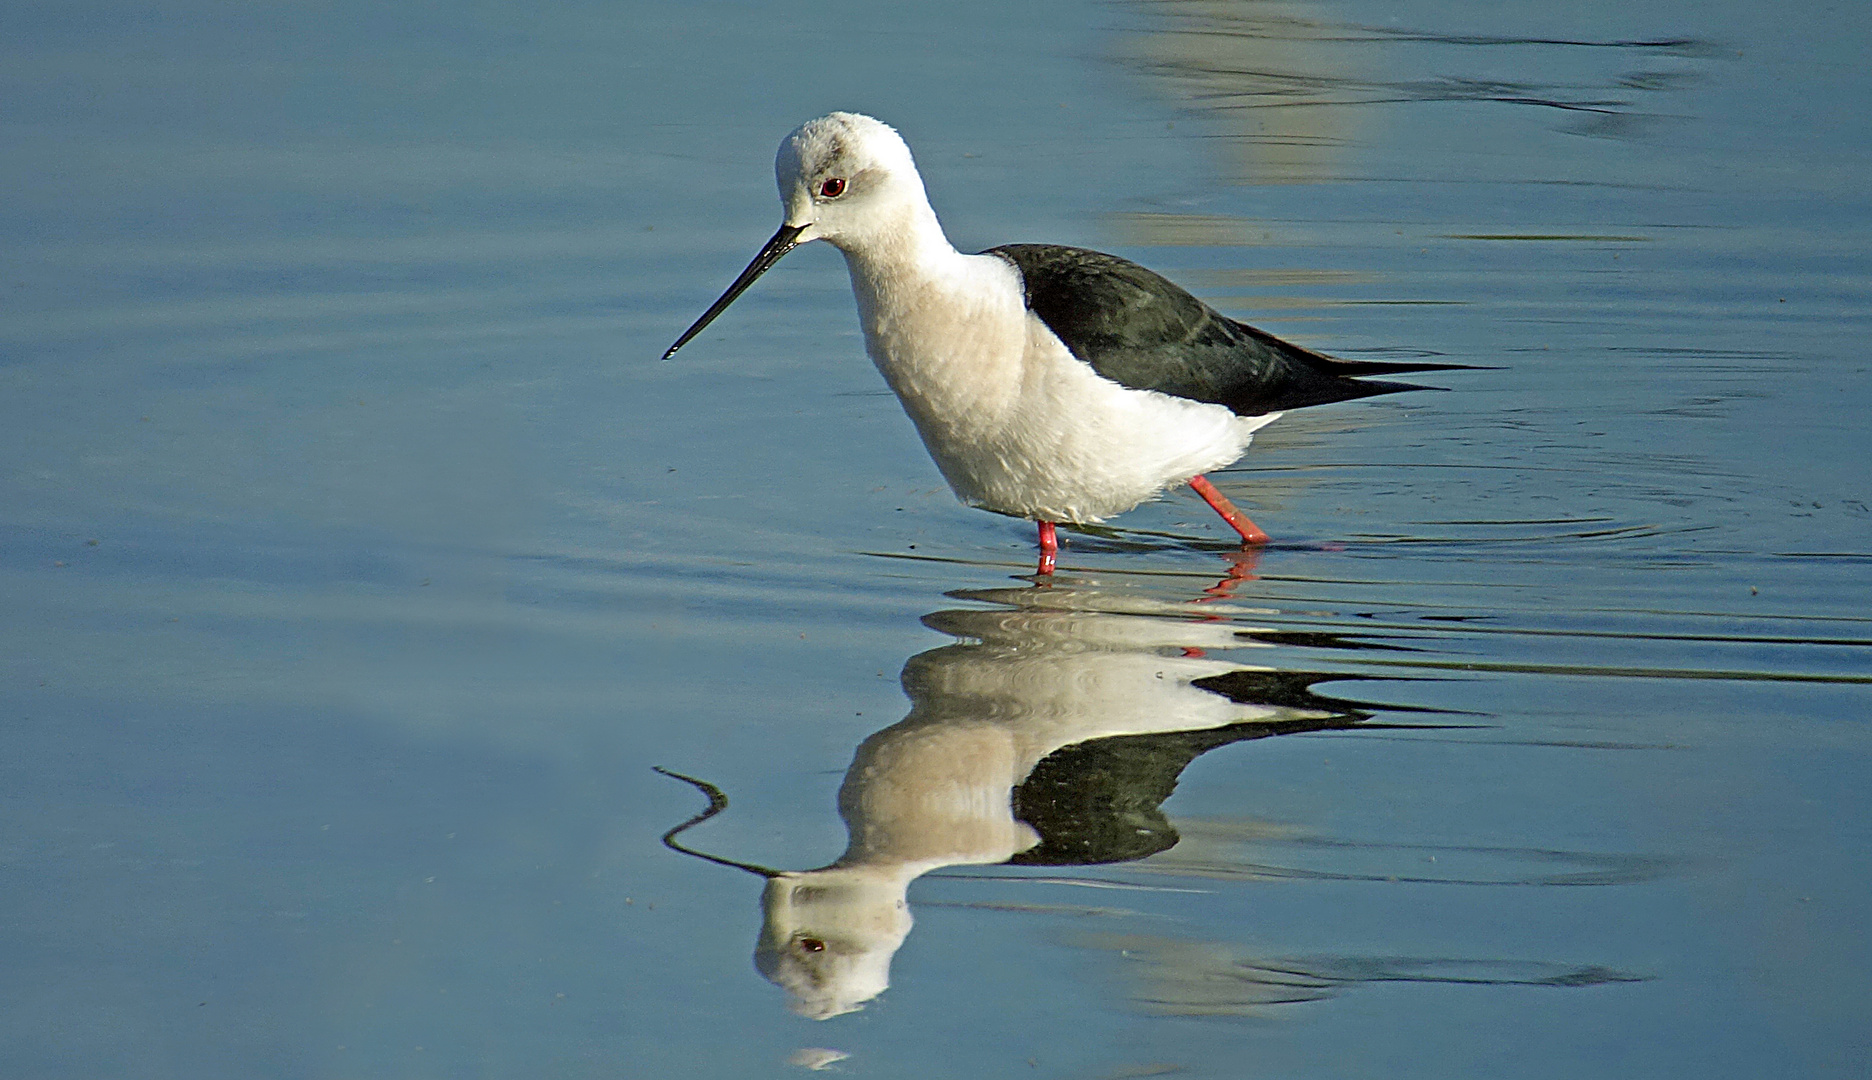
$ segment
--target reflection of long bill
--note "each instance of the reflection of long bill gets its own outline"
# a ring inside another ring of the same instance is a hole
[[[780,872],[763,867],[708,854],[677,842],[676,837],[685,831],[712,818],[727,808],[728,801],[724,793],[711,783],[658,766],[652,766],[655,772],[692,784],[710,800],[707,808],[688,820],[666,832],[661,839],[664,845],[675,851],[721,865],[744,870],[766,878],[777,877]]]
[[[698,334],[720,314],[758,278],[798,244],[798,238],[807,226],[792,226],[783,224],[762,248],[751,262],[729,287],[694,324],[690,326],[662,356],[662,360],[668,360],[685,344]]]

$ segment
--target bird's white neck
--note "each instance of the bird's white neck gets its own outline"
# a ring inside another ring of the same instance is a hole
[[[960,255],[948,240],[932,209],[923,200],[905,200],[890,217],[858,235],[827,237],[845,256],[861,306],[895,291],[916,288],[942,278]]]
[[[979,437],[981,425],[994,425],[1012,401],[1019,381],[1026,329],[1019,279],[1012,266],[998,257],[961,254],[950,244],[926,203],[905,207],[890,225],[838,244],[846,257],[869,354],[933,450]]]

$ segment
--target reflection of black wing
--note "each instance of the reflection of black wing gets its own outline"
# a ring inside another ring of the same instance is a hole
[[[1008,861],[1019,865],[1078,865],[1132,861],[1173,847],[1180,838],[1159,807],[1174,791],[1182,770],[1200,754],[1229,743],[1284,734],[1354,727],[1371,716],[1350,702],[1314,695],[1308,688],[1315,682],[1358,677],[1338,673],[1237,671],[1192,683],[1236,701],[1317,710],[1322,716],[1269,722],[1251,722],[1204,730],[1110,737],[1064,746],[1041,760],[1013,793],[1014,814],[1039,832],[1042,842]]]
[[[1080,359],[1106,378],[1132,389],[1153,390],[1188,399],[1225,405],[1239,415],[1250,416],[1423,387],[1403,383],[1361,380],[1356,376],[1453,369],[1466,365],[1347,361],[1302,348],[1217,313],[1174,283],[1130,261],[1089,250],[1054,245],[1016,244],[988,250],[1014,263],[1022,276],[1027,306]]]

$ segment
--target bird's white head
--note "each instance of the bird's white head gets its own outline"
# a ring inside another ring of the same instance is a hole
[[[873,118],[855,113],[835,112],[801,125],[782,142],[776,160],[776,175],[786,221],[726,291],[664,354],[666,360],[714,319],[760,276],[795,246],[821,238],[848,252],[939,242],[946,244],[907,145],[893,128]]]
[[[799,229],[796,244],[822,238],[841,248],[914,229],[924,217],[931,217],[924,188],[908,146],[894,129],[870,116],[836,111],[800,126],[781,143],[776,159],[776,177],[788,227]]]

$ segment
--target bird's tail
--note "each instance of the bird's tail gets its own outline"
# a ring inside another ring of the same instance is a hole
[[[1349,360],[1337,357],[1327,357],[1332,374],[1349,377],[1360,377],[1374,375],[1391,375],[1422,372],[1452,370],[1501,370],[1497,367],[1455,363],[1447,363],[1420,361],[1404,362],[1361,360]]]
[[[1231,401],[1229,406],[1242,416],[1288,410],[1391,393],[1444,388],[1363,378],[1368,376],[1451,370],[1490,370],[1483,366],[1422,360],[1402,361],[1346,360],[1290,343],[1253,327],[1237,323],[1238,328],[1279,358],[1283,376],[1257,385],[1252,400]]]

